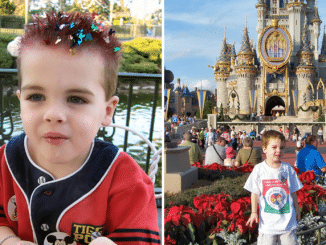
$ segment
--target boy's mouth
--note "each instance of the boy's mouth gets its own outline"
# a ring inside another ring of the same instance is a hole
[[[43,137],[45,140],[47,142],[53,145],[60,145],[64,143],[68,138],[67,136],[57,132],[48,132],[43,135]]]

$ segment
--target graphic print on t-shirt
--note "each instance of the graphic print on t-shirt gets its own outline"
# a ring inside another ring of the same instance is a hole
[[[264,180],[262,181],[263,185],[263,196],[265,200],[265,207],[264,212],[266,213],[270,213],[281,214],[288,213],[290,212],[289,195],[288,182],[287,180],[282,183],[277,179],[273,179],[269,180]]]

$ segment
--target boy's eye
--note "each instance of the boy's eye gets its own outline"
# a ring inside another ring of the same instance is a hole
[[[68,102],[70,102],[74,104],[83,104],[87,103],[85,100],[79,97],[75,96],[72,96],[68,98]]]
[[[30,96],[29,95],[28,100],[35,101],[33,102],[41,101],[45,100],[44,96],[40,94],[34,94]]]

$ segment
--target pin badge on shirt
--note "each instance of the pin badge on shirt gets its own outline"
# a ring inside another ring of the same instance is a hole
[[[281,171],[278,175],[278,178],[279,182],[283,183],[287,180],[287,176],[286,173]]]
[[[8,210],[9,218],[13,221],[18,221],[17,208],[16,200],[16,196],[15,195],[13,196],[9,199],[8,206]]]

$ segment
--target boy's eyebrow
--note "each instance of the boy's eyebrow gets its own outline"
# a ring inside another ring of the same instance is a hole
[[[21,87],[21,91],[26,90],[37,90],[44,91],[44,88],[40,86],[36,85],[26,85]]]
[[[67,93],[77,93],[88,94],[94,96],[95,96],[94,93],[87,89],[79,88],[75,88],[67,90]]]

